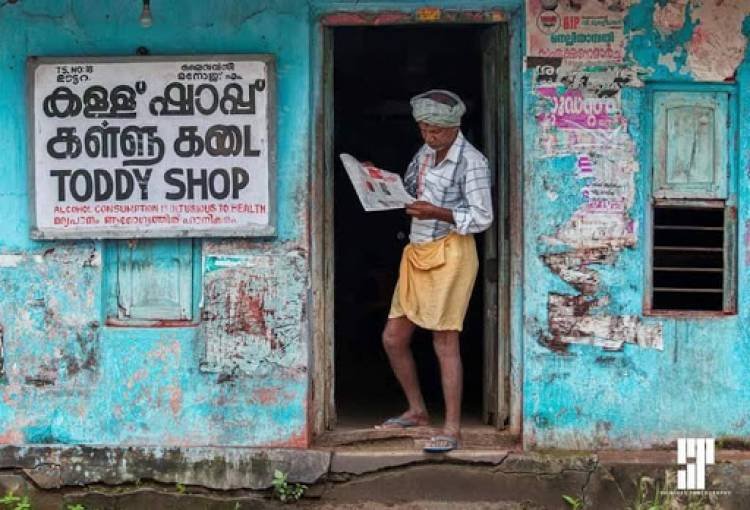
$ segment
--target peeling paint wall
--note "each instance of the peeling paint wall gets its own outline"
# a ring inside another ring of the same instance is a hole
[[[2,185],[0,195],[0,303],[0,324],[3,350],[0,377],[0,443],[80,443],[176,446],[224,445],[305,447],[310,444],[308,416],[310,365],[310,216],[311,202],[312,110],[319,94],[318,69],[311,69],[321,42],[316,32],[319,15],[345,11],[386,11],[377,22],[401,22],[426,4],[420,0],[371,2],[315,0],[230,0],[213,2],[164,0],[152,4],[154,23],[148,30],[139,25],[140,2],[68,0],[26,0],[0,3],[0,91],[0,140]],[[166,320],[158,327],[124,327],[105,320],[109,298],[108,243],[100,241],[38,242],[29,239],[25,103],[25,63],[28,56],[134,55],[143,47],[153,54],[269,53],[275,55],[277,74],[277,237],[266,239],[202,240],[201,318],[192,326],[178,327]],[[470,10],[458,21],[471,21],[483,9],[519,12],[522,0],[440,1],[429,5]]]
[[[154,27],[139,27],[139,2],[66,0],[24,0],[0,5],[0,128],[0,176],[0,320],[1,359],[0,443],[82,443],[178,446],[198,445],[307,446],[310,357],[310,206],[312,108],[320,92],[314,68],[317,15],[344,11],[385,11],[380,20],[400,21],[425,1],[355,1],[238,0],[214,2],[163,0],[154,5]],[[565,448],[638,447],[669,442],[680,436],[749,436],[750,374],[749,298],[743,284],[750,261],[750,211],[742,199],[750,195],[750,63],[747,48],[750,31],[750,0],[606,0],[607,9],[618,9],[623,23],[624,59],[604,62],[529,57],[523,72],[520,52],[525,38],[516,14],[522,0],[430,1],[429,6],[503,11],[511,15],[511,82],[521,81],[523,96],[514,101],[524,109],[510,123],[523,128],[522,219],[523,239],[523,272],[510,294],[520,297],[514,310],[511,371],[516,403],[521,392],[524,443],[528,446]],[[203,314],[198,326],[166,328],[108,327],[104,321],[102,276],[106,262],[102,242],[36,242],[29,239],[24,91],[24,63],[28,55],[133,55],[141,45],[154,54],[233,53],[273,53],[278,69],[278,237],[259,240],[206,240],[203,244]],[[738,83],[740,131],[736,182],[729,189],[739,208],[738,315],[715,318],[658,318],[643,315],[645,213],[649,203],[645,82],[729,81]],[[359,17],[341,13],[341,20]]]
[[[201,2],[165,0],[153,5],[154,26],[146,30],[139,25],[140,1],[25,0],[17,3],[0,2],[0,91],[0,140],[2,185],[0,197],[0,320],[4,351],[4,376],[0,384],[0,443],[77,443],[174,445],[244,445],[307,446],[308,350],[305,305],[308,267],[307,204],[310,114],[310,11],[306,3],[292,0]],[[200,327],[134,328],[105,326],[102,278],[106,262],[102,242],[34,242],[29,239],[25,115],[25,59],[31,55],[134,55],[140,46],[152,54],[271,53],[276,56],[278,79],[277,171],[278,237],[257,242],[208,240],[202,244],[206,267],[204,289],[205,312],[217,314]],[[229,268],[219,265],[235,259],[241,261]]]
[[[204,252],[204,301],[201,332],[206,341],[204,358],[200,370],[223,374],[228,377],[244,375],[261,376],[284,373],[304,374],[306,369],[305,351],[300,349],[306,284],[305,271],[305,260],[296,252],[242,256],[213,254]],[[266,401],[274,399],[274,392],[266,392]]]
[[[679,318],[644,316],[646,241],[646,213],[650,205],[650,132],[644,82],[736,82],[740,97],[740,139],[736,183],[730,183],[730,201],[738,200],[738,225],[746,225],[748,210],[742,199],[748,196],[750,65],[747,49],[750,30],[750,2],[713,0],[642,0],[618,4],[624,17],[625,57],[621,63],[571,62],[564,59],[528,58],[524,76],[525,100],[524,306],[524,343],[523,430],[525,446],[562,448],[639,447],[673,442],[678,437],[749,436],[750,426],[748,382],[750,377],[747,323],[748,298],[744,286],[747,268],[747,236],[739,248],[738,315]]]

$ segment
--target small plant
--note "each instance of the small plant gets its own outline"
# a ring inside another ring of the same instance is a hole
[[[31,510],[31,504],[29,501],[29,497],[27,496],[20,497],[13,494],[13,491],[8,491],[0,500],[0,505],[2,505],[6,508],[14,510]]]
[[[15,496],[12,490],[10,490],[1,498],[0,499],[0,504],[5,505],[9,505],[14,504],[21,501],[21,497]]]
[[[285,503],[296,502],[302,497],[308,486],[297,483],[291,485],[287,479],[287,474],[279,470],[275,470],[272,485],[274,489],[274,493],[279,500]]]
[[[82,504],[78,503],[77,503],[73,505],[67,505],[67,510],[86,510],[85,508]]]
[[[628,507],[628,510],[666,510],[668,502],[666,495],[662,492],[658,482],[651,478],[643,476],[638,481],[636,491],[636,497],[632,507]]]
[[[5,509],[20,510],[31,510],[31,505],[29,501],[28,496],[18,497],[20,496],[15,496],[12,490],[9,490],[0,500],[0,505],[3,505]]]
[[[183,484],[178,482],[175,487],[177,492],[180,494],[184,494],[186,491],[186,486]]]
[[[562,495],[562,498],[571,510],[583,510],[583,502],[581,498],[573,496],[567,495]]]

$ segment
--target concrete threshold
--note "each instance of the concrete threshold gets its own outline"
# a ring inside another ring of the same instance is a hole
[[[363,450],[348,450],[341,447],[333,451],[329,473],[334,474],[344,474],[359,475],[379,471],[390,468],[421,464],[433,464],[442,463],[465,464],[497,465],[504,461],[510,454],[511,450],[472,450],[460,449],[443,454],[424,453],[421,449],[401,450],[379,450],[375,449]]]

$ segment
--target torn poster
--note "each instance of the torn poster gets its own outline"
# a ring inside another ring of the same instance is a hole
[[[536,119],[538,124],[537,156],[543,158],[600,151],[605,152],[611,151],[630,152],[632,144],[627,133],[626,122],[621,110],[620,95],[599,97],[585,94],[582,90],[551,84],[536,87],[535,91],[539,99],[536,106]]]
[[[557,294],[550,294],[548,298],[550,341],[566,344],[581,344],[601,347],[605,350],[619,350],[627,343],[634,344],[640,347],[663,350],[663,332],[661,324],[644,324],[638,316],[624,316],[596,315],[590,312],[597,301],[587,296],[569,296]]]
[[[302,333],[304,320],[303,306],[306,290],[305,261],[297,252],[279,253],[228,255],[204,252],[203,261],[204,300],[200,332],[204,351],[199,370],[233,376],[269,377],[269,375],[296,374],[305,370],[306,349]]]
[[[614,64],[588,64],[555,58],[527,58],[527,66],[534,68],[535,116],[537,123],[535,156],[540,160],[565,156],[569,159],[554,161],[558,171],[570,171],[576,178],[573,188],[564,190],[570,204],[577,203],[577,207],[552,235],[540,235],[539,242],[545,246],[542,260],[549,269],[577,291],[578,295],[548,294],[548,328],[538,336],[540,344],[557,352],[565,352],[570,344],[592,345],[608,350],[619,350],[626,344],[663,350],[662,326],[644,323],[637,315],[612,314],[606,308],[610,300],[610,290],[600,274],[600,267],[614,265],[621,251],[637,244],[638,221],[630,216],[636,193],[635,175],[639,170],[635,145],[628,131],[628,121],[622,111],[621,88],[643,86],[636,71]]]

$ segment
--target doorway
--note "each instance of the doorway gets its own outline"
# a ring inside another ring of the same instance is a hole
[[[364,213],[337,155],[343,152],[401,174],[422,143],[408,100],[416,94],[435,87],[455,91],[468,106],[460,128],[467,139],[490,159],[497,201],[493,226],[486,232],[476,236],[480,268],[460,340],[464,370],[463,424],[467,426],[488,424],[501,429],[505,424],[505,366],[503,343],[507,338],[499,300],[503,300],[500,231],[505,201],[496,191],[502,188],[505,139],[503,115],[498,106],[505,84],[501,70],[503,57],[501,27],[484,25],[385,26],[381,27],[337,27],[328,30],[329,57],[327,122],[329,137],[326,149],[328,194],[326,219],[330,274],[327,279],[329,314],[328,335],[333,343],[333,387],[326,428],[366,429],[404,411],[406,402],[391,371],[380,340],[397,277],[401,252],[408,241],[409,219],[402,210]],[[439,424],[444,412],[439,372],[429,332],[418,329],[412,343],[423,391],[434,424]]]

